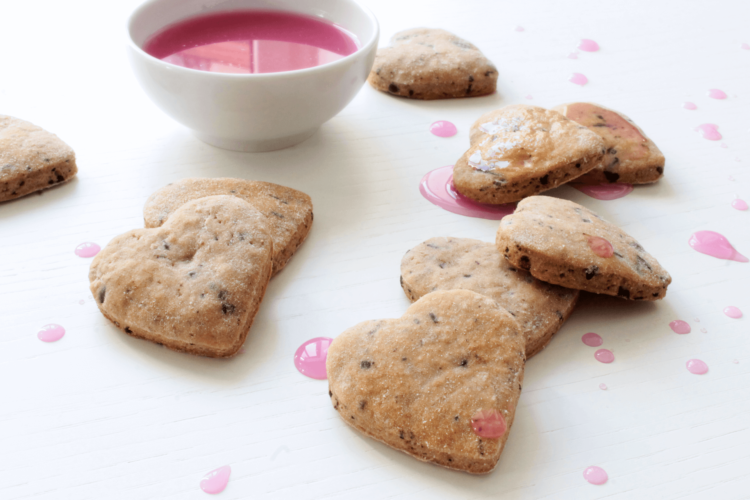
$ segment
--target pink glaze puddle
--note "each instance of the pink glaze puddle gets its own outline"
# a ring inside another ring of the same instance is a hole
[[[578,59],[578,52],[572,52],[568,54],[567,58],[570,59]]]
[[[577,48],[583,51],[590,52],[597,52],[600,48],[598,43],[593,40],[587,39],[582,39],[577,47]]]
[[[687,334],[691,332],[691,328],[689,324],[682,320],[676,320],[669,323],[669,327],[673,330],[672,331],[678,334]]]
[[[201,481],[199,486],[203,491],[209,494],[217,494],[222,492],[226,488],[231,472],[231,467],[227,465],[209,472]]]
[[[607,390],[608,388],[608,387],[605,383],[601,383],[599,386],[600,389],[603,390]]]
[[[525,30],[522,26],[518,25],[515,27],[515,31],[518,32],[524,32]]]
[[[718,126],[714,124],[701,124],[695,129],[700,131],[703,137],[708,140],[715,141],[721,140],[722,138],[721,134],[718,131]]]
[[[584,85],[588,83],[588,80],[586,76],[580,73],[571,73],[573,74],[569,77],[569,81],[577,85],[583,86]]]
[[[708,367],[706,363],[701,360],[697,359],[692,359],[687,361],[686,365],[687,369],[690,373],[702,375],[708,372]]]
[[[742,317],[743,315],[742,311],[738,308],[734,306],[727,306],[723,311],[725,315],[731,318],[737,319]]]
[[[479,436],[485,438],[499,438],[505,434],[507,427],[506,422],[502,414],[496,410],[480,410],[471,418],[472,430]]]
[[[633,185],[629,184],[603,184],[597,185],[579,184],[573,183],[571,186],[583,193],[595,199],[607,201],[618,199],[627,195],[633,191]]]
[[[710,98],[723,100],[727,98],[727,94],[721,90],[719,89],[710,89],[707,93],[707,94]]]
[[[732,201],[731,206],[736,209],[739,210],[744,211],[748,210],[748,205],[744,200],[738,199],[736,199]]]
[[[334,339],[323,337],[318,337],[307,341],[300,346],[297,350],[294,357],[294,363],[299,372],[313,379],[324,380],[327,378],[326,363],[328,349]]]
[[[593,252],[596,255],[603,258],[609,258],[613,256],[614,252],[612,244],[607,240],[603,238],[594,236],[588,236],[588,243],[590,248]]]
[[[450,212],[465,216],[493,220],[499,220],[515,211],[515,204],[492,205],[475,202],[458,192],[453,184],[453,165],[437,168],[426,174],[420,182],[420,193],[430,202]]]
[[[748,258],[738,252],[728,241],[724,236],[713,231],[699,231],[690,236],[688,243],[692,248],[699,252],[713,257],[740,262],[749,262]]]
[[[585,345],[593,347],[599,346],[603,344],[603,340],[601,336],[594,332],[590,332],[585,334],[580,338]]]
[[[86,242],[77,246],[74,251],[77,256],[84,258],[90,258],[95,256],[100,252],[101,248],[98,244],[90,242]]]
[[[37,333],[37,337],[44,342],[55,342],[61,339],[65,334],[65,330],[62,326],[55,324],[50,324],[43,326],[41,330]]]
[[[607,482],[608,476],[606,472],[601,468],[597,466],[590,466],[584,470],[583,475],[584,479],[590,483],[596,485],[601,485]]]
[[[750,50],[750,45],[747,43],[742,43],[740,46],[740,48],[746,50]]]
[[[457,132],[457,128],[452,122],[446,121],[440,120],[442,121],[437,121],[431,124],[430,128],[430,132],[434,135],[445,138],[454,136]]]
[[[614,362],[614,354],[610,350],[606,349],[600,349],[595,352],[595,358],[599,361],[606,364]]]
[[[696,110],[697,108],[697,107],[693,102],[685,101],[682,106],[684,109],[691,110]]]

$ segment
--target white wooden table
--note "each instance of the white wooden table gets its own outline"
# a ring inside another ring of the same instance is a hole
[[[431,103],[397,99],[365,87],[352,104],[305,143],[287,150],[256,155],[229,152],[204,145],[160,112],[139,89],[125,60],[124,21],[138,0],[0,0],[0,113],[21,117],[56,133],[76,149],[80,174],[66,186],[0,205],[0,498],[187,499],[208,497],[197,487],[205,472],[230,464],[233,476],[220,498],[433,499],[749,498],[750,494],[750,265],[715,259],[692,250],[686,242],[693,231],[708,229],[723,233],[741,253],[750,254],[750,214],[729,207],[735,195],[750,202],[750,58],[747,1],[582,0],[575,2],[425,1],[365,0],[381,22],[383,45],[395,31],[421,25],[446,28],[474,42],[497,64],[501,76],[496,96]],[[616,201],[596,201],[566,186],[549,193],[582,203],[628,230],[670,271],[674,279],[666,300],[656,303],[631,303],[613,298],[586,297],[547,349],[528,363],[519,410],[505,451],[495,472],[480,478],[422,463],[355,433],[343,424],[329,402],[326,383],[301,376],[291,362],[297,346],[314,336],[334,336],[361,320],[400,316],[409,304],[398,284],[402,253],[430,236],[448,235],[493,241],[497,222],[456,216],[428,203],[418,192],[418,182],[428,170],[455,162],[468,145],[468,126],[483,112],[521,101],[548,107],[571,100],[590,100],[624,111],[645,129],[667,156],[666,178]],[[231,360],[213,360],[175,353],[122,334],[100,314],[88,290],[88,260],[75,256],[74,247],[89,240],[103,246],[115,235],[142,225],[142,205],[149,194],[167,183],[188,176],[231,176],[281,183],[310,193],[315,205],[315,221],[310,237],[286,269],[272,282],[242,354]],[[617,360],[601,365],[579,338],[588,331],[598,332]],[[57,343],[40,343],[35,333],[48,322],[63,325],[68,334]],[[460,134],[446,140],[429,134],[429,124],[440,119],[455,122]],[[589,485],[581,475],[588,465],[604,467],[611,479],[603,486]],[[719,124],[722,142],[705,141],[693,128],[704,122]],[[597,40],[602,50],[568,59],[581,37]],[[710,367],[707,375],[691,375],[684,367],[689,358],[702,358]],[[674,335],[667,323],[684,319],[693,327],[689,335]],[[747,317],[735,321],[721,313],[728,304],[742,308]],[[585,74],[591,82],[582,88],[566,81],[572,71]],[[720,88],[730,96],[724,102],[707,98],[707,89]],[[685,99],[697,103],[695,112],[681,109]]]

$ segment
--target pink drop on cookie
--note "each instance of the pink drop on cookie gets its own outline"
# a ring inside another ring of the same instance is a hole
[[[734,306],[727,306],[723,311],[725,315],[729,317],[734,319],[738,319],[742,317],[743,315],[742,311],[738,308]]]
[[[744,211],[748,210],[748,205],[744,200],[740,199],[736,199],[731,202],[731,206],[734,208],[738,210]]]
[[[710,90],[706,93],[710,98],[722,100],[727,98],[727,94],[723,91],[719,89],[708,89]]]
[[[595,358],[600,362],[607,364],[614,362],[614,354],[610,350],[606,349],[600,349],[595,352]]]
[[[580,73],[571,73],[573,74],[569,77],[569,81],[574,84],[582,86],[588,83],[588,80],[586,76]]]
[[[724,236],[713,231],[698,231],[691,236],[688,242],[691,247],[698,252],[718,258],[727,260],[731,260],[739,262],[748,262],[748,258],[736,251]]]
[[[445,138],[454,136],[457,132],[456,126],[452,123],[448,121],[441,120],[435,122],[431,124],[430,128],[430,132],[434,135]]]
[[[583,335],[581,339],[584,344],[588,346],[594,347],[599,346],[603,344],[603,340],[601,336],[594,332],[590,332]]]
[[[44,342],[55,342],[61,339],[65,334],[65,330],[62,326],[55,324],[49,324],[44,326],[38,331],[37,335],[38,339]]]
[[[592,251],[598,256],[604,258],[609,258],[613,256],[614,252],[612,244],[607,240],[603,238],[595,236],[588,236],[588,244]]]
[[[599,200],[609,201],[621,198],[627,195],[633,191],[633,185],[625,183],[616,183],[593,185],[573,183],[571,186],[590,197]]]
[[[231,467],[227,465],[209,472],[201,481],[199,486],[205,493],[212,494],[217,494],[222,492],[226,488],[231,472]]]
[[[590,52],[597,52],[600,48],[598,43],[593,40],[587,39],[581,39],[577,47],[579,49],[583,51]]]
[[[697,106],[692,102],[687,101],[685,102],[684,102],[682,107],[685,109],[690,110],[696,110],[697,108]]]
[[[299,372],[313,379],[324,380],[327,378],[326,363],[328,349],[333,341],[333,339],[325,337],[318,337],[307,341],[300,346],[297,350],[294,357],[294,363]]]
[[[93,257],[98,254],[101,248],[98,244],[90,242],[86,242],[79,245],[75,248],[75,254],[80,257],[85,258],[89,258]]]
[[[670,328],[677,334],[687,334],[691,332],[691,328],[689,324],[682,320],[676,320],[669,323]]]
[[[691,359],[686,362],[686,368],[690,373],[702,375],[708,372],[708,367],[704,361],[697,359]]]
[[[471,419],[472,428],[477,435],[484,438],[498,438],[504,435],[507,429],[506,421],[501,413],[496,410],[479,410]]]
[[[721,134],[718,131],[718,126],[714,124],[710,124],[702,124],[697,127],[696,130],[700,131],[703,137],[708,140],[715,141],[721,140],[722,138]]]
[[[607,482],[608,478],[608,474],[601,468],[597,466],[590,466],[585,469],[583,473],[584,479],[590,483],[596,485],[601,485]]]

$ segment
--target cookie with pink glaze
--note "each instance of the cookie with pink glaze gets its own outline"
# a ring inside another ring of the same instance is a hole
[[[479,96],[491,94],[495,91],[498,74],[496,68],[482,53],[477,47],[449,32],[441,29],[417,28],[397,33],[391,40],[391,46],[378,50],[368,81],[375,89],[395,95],[415,99],[428,100]]]
[[[0,115],[0,202],[17,198],[64,183],[76,175],[77,169],[74,151],[65,143],[55,135],[29,122],[12,117]]]
[[[583,102],[577,102],[558,106],[553,109],[579,124],[585,126],[602,138],[605,143],[606,153],[598,166],[577,179],[576,182],[588,184],[617,183],[641,184],[657,182],[664,174],[665,157],[651,139],[629,118],[623,114],[596,104]]]
[[[526,358],[531,358],[545,347],[573,311],[580,291],[553,285],[537,280],[527,272],[511,265],[498,251],[495,244],[467,238],[438,237],[429,239],[408,251],[401,261],[401,285],[408,298],[413,302],[436,290],[470,290],[492,298],[510,313],[519,323],[526,338]]]
[[[340,334],[329,347],[326,364],[330,397],[334,408],[348,425],[371,437],[420,460],[471,473],[487,473],[496,466],[512,425],[523,379],[525,339],[516,320],[492,299],[467,290],[432,292],[410,306],[401,318],[362,322]],[[489,413],[496,416],[493,432],[475,424]]]
[[[496,235],[496,246],[511,265],[527,270],[536,278],[549,283],[599,294],[613,295],[632,300],[656,300],[664,298],[671,279],[669,274],[634,238],[588,209],[570,201],[544,196],[533,196],[519,203],[514,213],[502,219]]]
[[[482,203],[499,204],[513,202],[574,180],[599,165],[605,152],[604,142],[597,134],[553,111],[531,105],[513,105],[486,114],[479,118],[471,128],[471,145],[467,152],[457,161],[453,171],[453,179],[456,189],[465,196]]]

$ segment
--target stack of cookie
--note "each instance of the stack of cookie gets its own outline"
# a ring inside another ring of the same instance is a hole
[[[313,218],[310,196],[293,189],[269,183],[232,179],[186,179],[162,188],[149,198],[144,208],[145,229],[132,230],[113,239],[92,261],[89,275],[91,291],[101,312],[120,329],[132,336],[152,341],[174,350],[212,357],[230,357],[241,348],[259,308],[270,278],[283,268],[308,235]]]
[[[329,347],[327,364],[330,398],[343,420],[358,430],[416,458],[472,473],[488,473],[497,463],[513,421],[523,379],[524,361],[544,348],[572,312],[581,291],[611,295],[631,300],[656,300],[664,297],[672,277],[635,239],[586,208],[572,202],[544,196],[532,196],[520,202],[515,213],[502,219],[493,244],[462,238],[431,238],[405,253],[401,266],[401,286],[413,304],[399,320],[366,321],[342,333]],[[571,127],[558,118],[564,130]]]

